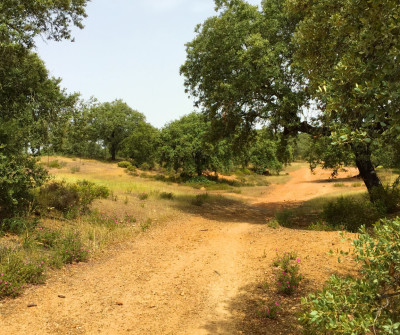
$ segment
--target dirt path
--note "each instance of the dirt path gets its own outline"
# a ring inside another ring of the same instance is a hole
[[[184,214],[175,221],[155,228],[97,260],[88,263],[70,266],[54,274],[46,285],[28,289],[19,299],[0,302],[0,334],[188,334],[296,334],[297,330],[288,322],[261,323],[253,315],[255,294],[265,280],[271,276],[271,263],[277,249],[281,251],[297,251],[302,260],[302,271],[307,279],[304,283],[304,290],[312,290],[320,286],[331,273],[347,270],[343,266],[339,268],[335,259],[329,258],[326,254],[333,245],[339,245],[339,235],[334,232],[318,232],[284,229],[275,230],[267,227],[262,219],[251,219],[252,205],[248,205],[248,214],[244,208],[235,220],[226,220],[231,213],[218,212],[217,216],[206,212],[213,209],[204,205],[205,214]],[[312,182],[327,177],[322,173],[313,175],[305,168],[292,173],[293,178],[286,185],[277,185],[254,204],[263,205],[270,203],[299,202],[332,192],[334,187],[328,184]],[[36,304],[34,308],[28,308],[27,304]]]

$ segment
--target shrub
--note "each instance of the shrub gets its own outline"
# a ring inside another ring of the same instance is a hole
[[[61,238],[61,234],[60,231],[56,230],[52,230],[48,228],[41,227],[37,227],[37,230],[34,238],[35,238],[36,242],[42,246],[44,248],[49,249],[53,247],[58,243]]]
[[[371,226],[379,217],[379,214],[377,210],[371,202],[363,200],[356,200],[352,198],[347,198],[341,197],[326,204],[323,209],[322,214],[322,218],[326,223],[332,227],[341,228],[341,227],[351,232],[357,232],[359,228],[363,225]]]
[[[2,147],[0,144],[0,220],[5,217],[11,217],[17,215],[24,215],[30,207],[34,198],[32,192],[36,188],[40,186],[48,179],[48,175],[47,171],[37,164],[37,159],[28,156],[4,155],[3,156]]]
[[[49,168],[55,168],[60,169],[66,166],[67,164],[64,162],[59,162],[58,160],[54,160],[48,163],[48,165]]]
[[[300,259],[296,257],[296,253],[288,253],[286,252],[282,255],[277,255],[273,262],[273,266],[277,267],[276,280],[277,289],[281,293],[289,295],[293,294],[298,287],[300,283],[303,278],[303,276],[299,274],[299,267]]]
[[[89,205],[96,199],[105,199],[110,196],[110,192],[108,188],[104,186],[97,185],[94,183],[84,180],[71,185],[72,189],[76,190],[79,196],[79,202],[82,207],[84,211],[88,210]]]
[[[132,166],[132,164],[128,161],[122,161],[117,163],[118,167],[124,168],[128,168]]]
[[[74,166],[70,168],[70,172],[73,174],[79,172],[80,172],[80,167],[78,166]]]
[[[148,163],[144,162],[144,163],[140,165],[140,169],[144,171],[152,170],[151,169],[151,167]]]
[[[127,171],[133,173],[131,172],[136,172],[136,170],[137,170],[135,166],[131,165],[126,168]]]
[[[387,186],[384,188],[373,188],[371,192],[371,197],[374,201],[374,204],[380,214],[393,213],[397,211],[399,207],[400,201],[400,189],[399,187],[400,179],[397,179],[395,183],[391,186]]]
[[[90,251],[84,246],[78,233],[73,232],[69,232],[63,237],[58,246],[58,255],[61,259],[63,263],[68,264],[76,262],[76,263],[84,261],[88,259]]]
[[[139,199],[141,200],[145,200],[149,197],[148,193],[142,192],[144,193],[140,193],[138,196]]]
[[[287,209],[283,209],[282,211],[278,211],[275,213],[275,217],[276,219],[279,224],[280,225],[284,227],[289,227],[292,225],[291,220],[293,213],[292,211]]]
[[[280,228],[280,225],[277,220],[270,220],[267,222],[267,226],[271,228],[276,229]]]
[[[19,235],[27,231],[30,231],[35,228],[38,223],[38,219],[32,219],[21,217],[15,217],[13,218],[3,219],[0,224],[0,234],[2,234],[8,232]]]
[[[79,203],[79,194],[77,190],[72,188],[64,181],[53,181],[48,184],[42,187],[36,197],[36,200],[41,211],[47,211],[53,208],[64,213],[68,208],[77,206]]]
[[[109,195],[109,189],[106,187],[97,185],[89,181],[83,180],[73,184],[68,184],[63,181],[55,181],[48,184],[41,188],[36,196],[36,200],[40,211],[47,211],[53,208],[63,213],[67,218],[75,218],[80,212],[84,212],[88,210],[89,206],[95,199],[102,198],[107,198]]]
[[[273,302],[275,303],[270,303],[264,304],[258,309],[257,313],[261,318],[276,319],[279,313],[280,309],[280,304],[277,302]]]
[[[331,231],[335,230],[335,228],[331,226],[322,220],[318,220],[320,221],[315,222],[308,226],[309,231],[310,230],[317,231]]]
[[[203,193],[205,194],[200,194],[195,196],[195,197],[192,201],[192,205],[201,206],[207,201],[209,197],[208,193]]]
[[[361,228],[359,238],[353,241],[354,251],[354,256],[361,269],[358,278],[349,277],[343,278],[336,276],[331,277],[323,291],[316,294],[312,294],[302,300],[304,310],[299,320],[300,320],[308,334],[344,335],[357,334],[400,334],[400,245],[399,241],[400,219],[391,220],[383,220],[375,225],[372,233],[368,233],[365,227]]]
[[[165,199],[172,200],[174,196],[173,193],[161,192],[160,194],[160,198],[163,199]]]
[[[0,299],[9,296],[15,297],[20,294],[25,284],[39,284],[44,282],[45,278],[45,264],[43,260],[39,260],[35,262],[28,261],[24,261],[18,253],[10,252],[7,258],[7,262],[4,262],[0,267]]]

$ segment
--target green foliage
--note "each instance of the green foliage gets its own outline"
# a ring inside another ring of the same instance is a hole
[[[57,230],[53,230],[48,228],[38,226],[36,232],[34,236],[35,241],[42,247],[46,249],[49,249],[54,248],[61,239],[61,232]]]
[[[142,194],[141,192],[138,196],[138,197],[140,200],[144,200],[148,199],[149,195],[148,193],[144,192]]]
[[[26,284],[39,284],[44,282],[45,277],[44,273],[45,269],[45,264],[43,260],[31,261],[26,260],[24,261],[20,253],[10,250],[6,261],[3,260],[0,265],[0,299],[9,296],[15,297],[20,294]]]
[[[263,303],[261,307],[257,310],[257,313],[260,318],[275,319],[276,319],[281,309],[280,306],[281,305],[277,302],[273,302],[275,303],[266,303],[268,304]]]
[[[95,183],[85,180],[82,181],[78,181],[74,184],[70,185],[72,189],[76,190],[79,196],[79,203],[82,207],[83,212],[84,211],[88,210],[91,203],[96,199],[105,199],[109,197],[110,193],[109,189],[105,186],[96,185]]]
[[[51,160],[53,161],[49,162],[48,167],[51,168],[55,168],[60,169],[66,166],[66,163],[64,162],[60,162],[57,160]]]
[[[284,227],[291,227],[292,223],[293,213],[291,210],[287,209],[284,209],[280,211],[276,211],[275,216],[276,220],[279,224],[280,225]]]
[[[68,184],[64,181],[54,181],[42,187],[39,191],[36,197],[36,200],[38,208],[41,212],[45,213],[53,208],[63,213],[70,218],[76,217],[79,211],[82,212],[88,211],[90,204],[96,199],[107,198],[110,194],[109,189],[104,186],[100,186],[88,181],[85,180],[79,181],[74,184]]]
[[[331,231],[335,230],[335,227],[333,227],[328,224],[325,221],[321,220],[316,221],[318,222],[314,222],[308,226],[309,231],[310,230],[317,231]]]
[[[296,16],[288,17],[283,9],[283,1],[279,0],[263,1],[262,11],[244,1],[236,0],[234,1],[216,1],[218,16],[211,17],[196,28],[196,37],[186,45],[187,58],[180,71],[185,77],[186,91],[194,98],[196,106],[201,106],[215,126],[215,131],[222,135],[240,134],[244,142],[251,136],[251,131],[258,122],[268,121],[275,130],[277,126],[291,126],[299,121],[306,94],[301,88],[303,78],[291,67],[293,47],[291,37],[298,20]]]
[[[141,120],[139,120],[134,124],[130,134],[123,142],[121,145],[121,149],[120,153],[125,157],[128,157],[135,161],[136,165],[141,167],[142,170],[147,170],[153,167],[157,152],[158,142],[159,130],[155,128],[150,124],[146,122],[144,118]]]
[[[151,170],[151,167],[148,163],[144,162],[144,163],[140,165],[140,169],[144,171],[148,171]]]
[[[58,257],[59,256],[63,263],[68,264],[81,262],[87,260],[89,256],[90,251],[84,246],[78,233],[70,231],[63,238],[57,246]]]
[[[195,198],[191,201],[192,205],[198,206],[202,206],[209,198],[209,197],[208,193],[202,193],[204,194],[199,194],[195,196]]]
[[[355,258],[361,268],[359,276],[344,278],[336,276],[331,277],[322,292],[310,295],[302,300],[304,311],[300,319],[307,334],[322,334],[333,335],[370,334],[374,332],[378,334],[400,334],[400,246],[399,242],[400,218],[393,220],[383,220],[375,225],[373,233],[368,233],[364,226],[360,231],[359,238],[353,241]]]
[[[125,168],[131,167],[132,165],[130,162],[126,161],[122,161],[117,163],[118,167]]]
[[[90,110],[90,123],[94,139],[102,141],[104,145],[108,148],[112,160],[115,160],[118,152],[123,148],[124,144],[135,130],[137,128],[137,124],[144,123],[145,119],[144,115],[134,110],[121,100],[116,100],[110,103],[108,102],[92,106]]]
[[[400,186],[399,188],[400,179],[396,179],[398,180],[391,186],[388,185],[384,188],[373,188],[371,192],[371,196],[375,199],[374,205],[381,214],[391,213],[395,213],[399,209],[400,203]]]
[[[160,198],[163,199],[172,200],[174,198],[174,194],[172,193],[165,192],[161,192],[160,194]]]
[[[221,171],[230,164],[231,151],[227,142],[212,143],[209,139],[208,135],[210,128],[210,124],[205,121],[202,115],[195,113],[191,113],[178,120],[171,122],[162,129],[159,138],[160,144],[158,152],[160,162],[163,167],[174,170],[184,176],[192,176],[196,175],[201,176],[204,171]]]
[[[276,229],[280,228],[280,226],[279,222],[275,219],[271,220],[270,219],[267,223],[267,226],[271,228]]]
[[[282,163],[278,159],[278,143],[270,139],[266,136],[260,132],[257,137],[255,142],[250,147],[250,162],[252,165],[255,172],[259,174],[263,174],[266,170],[271,170],[278,173],[283,169]]]
[[[0,224],[0,236],[4,233],[12,233],[18,235],[22,234],[22,233],[31,231],[37,226],[38,222],[36,219],[31,219],[24,217],[15,217],[11,218],[7,218],[2,220]]]
[[[47,172],[38,164],[36,159],[28,156],[22,155],[7,156],[3,155],[0,144],[0,221],[2,217],[10,217],[19,214],[25,214],[33,200],[32,190],[41,185],[48,179]]]
[[[36,196],[36,200],[40,211],[45,212],[53,208],[61,212],[65,212],[72,207],[78,207],[80,198],[77,190],[73,188],[68,184],[64,181],[52,181],[41,188]]]
[[[337,228],[343,228],[351,232],[357,232],[362,225],[371,226],[379,217],[379,212],[373,204],[365,200],[359,200],[349,197],[341,197],[326,204],[323,209],[322,216],[323,219],[329,226]]]

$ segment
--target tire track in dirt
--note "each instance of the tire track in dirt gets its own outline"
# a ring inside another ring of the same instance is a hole
[[[268,271],[277,247],[289,250],[297,250],[302,257],[310,259],[304,270],[312,278],[325,279],[338,268],[335,262],[326,260],[326,253],[333,243],[339,243],[337,233],[327,232],[307,232],[284,229],[276,230],[245,220],[237,222],[213,219],[193,214],[179,216],[177,221],[155,227],[148,232],[140,235],[133,242],[119,246],[108,255],[89,263],[70,266],[53,274],[47,285],[29,288],[19,299],[3,301],[0,305],[0,334],[123,334],[158,335],[255,334],[255,332],[243,332],[241,322],[246,316],[242,305],[247,303],[237,298],[245,294],[248,285],[262,281]],[[264,198],[255,200],[258,205],[278,202],[308,200],[314,196],[329,193],[328,186],[321,190],[322,185],[310,182],[322,176],[309,174],[305,168],[292,173],[293,178],[285,185],[278,185]],[[270,334],[293,334],[271,330]],[[36,308],[26,308],[29,303],[36,303]],[[247,213],[241,213],[240,217],[245,218]],[[59,299],[61,293],[66,299]]]

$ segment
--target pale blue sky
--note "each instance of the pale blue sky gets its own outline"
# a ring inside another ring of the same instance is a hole
[[[69,92],[80,92],[85,99],[93,96],[102,102],[121,98],[132,107],[145,115],[150,123],[157,127],[161,127],[166,123],[194,110],[192,101],[188,99],[184,91],[183,78],[179,74],[179,68],[185,60],[185,43],[193,39],[195,26],[214,14],[214,0],[92,0],[87,7],[88,18],[84,21],[85,26],[84,30],[74,29],[75,42],[39,41],[37,51],[45,62],[52,75],[63,79],[62,85]],[[251,0],[250,3],[259,4],[260,0]]]

